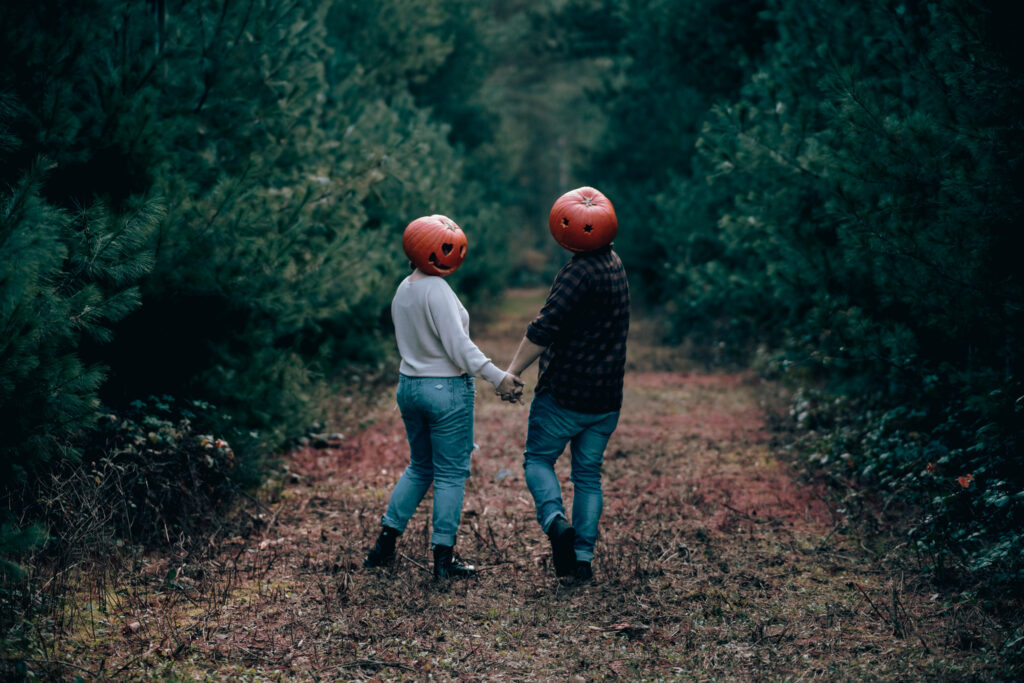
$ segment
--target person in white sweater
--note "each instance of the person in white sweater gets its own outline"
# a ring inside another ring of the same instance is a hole
[[[403,235],[403,247],[414,271],[400,283],[390,306],[401,360],[397,397],[410,447],[410,462],[395,487],[381,521],[381,532],[363,563],[366,568],[386,566],[394,562],[397,539],[428,490],[434,486],[432,544],[434,559],[434,575],[439,578],[471,577],[476,571],[454,552],[472,450],[475,388],[474,375],[490,382],[505,400],[515,400],[522,392],[522,380],[497,368],[469,337],[469,314],[443,277],[455,271],[465,258],[467,240],[459,227],[445,216],[433,215],[411,222]]]

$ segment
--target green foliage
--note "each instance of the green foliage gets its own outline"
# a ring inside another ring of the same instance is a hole
[[[868,393],[883,410],[883,418],[862,417],[864,435],[850,452],[863,455],[860,476],[903,500],[921,504],[924,517],[913,533],[921,550],[941,568],[949,557],[975,575],[998,583],[1022,581],[1019,494],[1024,484],[1017,469],[1022,421],[1017,399],[1024,390],[1017,353],[1022,341],[1022,281],[1006,256],[1019,248],[1020,107],[1022,76],[997,53],[988,26],[948,4],[934,3],[924,11],[902,7],[832,9],[820,15],[780,6],[776,19],[792,33],[746,90],[746,99],[714,113],[707,126],[706,164],[721,172],[728,187],[745,189],[720,216],[717,239],[720,257],[702,264],[706,270],[730,262],[731,293],[778,345],[787,347],[786,359],[832,379],[837,390]],[[957,485],[957,477],[973,476],[969,487]],[[798,36],[809,36],[800,59]],[[906,432],[930,435],[922,444]],[[932,462],[934,472],[920,474]]]
[[[483,76],[477,61],[457,59],[452,35],[467,36],[482,18],[463,4],[405,0],[380,5],[258,2],[240,5],[193,1],[155,15],[146,4],[100,0],[92,3],[4,9],[4,26],[13,29],[0,59],[10,75],[3,84],[12,94],[12,129],[23,133],[5,174],[42,153],[57,163],[44,191],[54,204],[72,206],[101,198],[116,208],[145,196],[158,196],[169,209],[158,230],[152,274],[142,283],[143,308],[116,325],[110,345],[89,347],[88,359],[111,367],[101,396],[114,406],[151,393],[203,397],[233,416],[222,432],[259,433],[245,457],[257,460],[312,422],[326,379],[351,361],[377,361],[391,331],[381,314],[406,266],[399,247],[401,231],[411,218],[436,211],[450,214],[470,232],[473,260],[464,276],[470,299],[488,299],[501,289],[507,233],[494,228],[498,207],[483,184],[467,176],[465,154],[448,140],[450,127],[424,107],[437,106],[439,116],[464,117],[425,93],[439,69],[458,71],[467,103]],[[20,77],[25,73],[39,74],[34,83]]]
[[[245,486],[259,481],[267,458],[316,420],[332,380],[351,363],[379,364],[394,345],[386,312],[396,283],[407,271],[399,240],[405,224],[419,215],[440,212],[453,216],[470,234],[470,259],[454,283],[469,303],[486,303],[501,294],[509,267],[507,218],[497,192],[506,176],[480,172],[494,153],[490,126],[497,115],[480,93],[488,57],[476,50],[490,15],[465,2],[398,0],[385,3],[254,2],[237,4],[199,0],[174,4],[94,0],[87,2],[9,3],[0,8],[0,255],[0,407],[5,421],[0,440],[5,524],[20,519],[46,474],[77,467],[86,475],[97,462],[120,488],[109,490],[147,513],[111,524],[107,533],[152,539],[160,515],[189,530],[167,505],[175,492],[174,476],[193,483],[204,475],[191,431],[176,418],[132,418],[133,400],[161,394],[213,403],[204,430],[229,440],[236,457],[228,476]],[[132,455],[99,414],[122,415],[124,438],[145,427],[177,434]],[[3,526],[0,554],[15,550],[26,537],[15,526]],[[148,482],[144,490],[127,486],[132,475]]]
[[[0,412],[4,422],[0,434],[0,497],[0,556],[18,557],[47,537],[39,525],[24,522],[25,486],[31,489],[46,470],[79,457],[82,437],[95,425],[104,370],[99,364],[83,361],[83,350],[110,339],[112,325],[139,306],[138,283],[152,264],[152,234],[162,212],[152,203],[124,216],[113,216],[100,205],[75,214],[58,209],[39,196],[40,172],[33,170],[3,200],[0,210]],[[15,563],[0,558],[0,573],[4,579],[18,580],[23,573]]]
[[[0,209],[0,379],[0,411],[4,416],[4,429],[0,431],[0,476],[6,482],[21,482],[39,463],[75,455],[75,438],[93,422],[98,406],[97,391],[103,377],[103,368],[81,361],[81,346],[109,340],[112,326],[138,306],[138,281],[151,268],[151,236],[162,212],[152,204],[124,217],[112,216],[100,206],[73,215],[52,206],[39,196],[39,173],[32,172],[5,198]]]
[[[774,24],[764,17],[765,0],[666,0],[650,3],[579,0],[567,5],[562,15],[582,36],[570,34],[565,41],[570,45],[581,42],[606,46],[621,76],[607,78],[597,95],[609,118],[599,146],[585,161],[590,184],[598,185],[613,200],[621,222],[616,248],[627,262],[635,290],[654,300],[673,299],[673,290],[662,272],[676,263],[671,248],[677,236],[688,232],[678,218],[659,210],[654,201],[675,175],[688,176],[703,122],[711,105],[736,95],[774,35]],[[580,23],[577,18],[580,5],[601,18]]]
[[[0,547],[5,555],[15,557],[22,556],[44,544],[47,539],[47,534],[41,525],[37,524],[21,527],[12,522],[5,522],[0,527]],[[25,578],[25,572],[22,566],[13,561],[0,557],[0,589],[1,593],[8,585],[17,583]]]
[[[100,504],[100,509],[83,509],[80,514],[100,516],[111,533],[133,545],[152,546],[195,533],[233,497],[232,471],[236,463],[235,453],[229,442],[208,432],[210,426],[218,423],[217,411],[212,405],[196,400],[181,403],[168,395],[135,402],[122,412],[103,414],[85,449],[89,462],[83,469],[84,481],[97,484],[89,497]],[[50,525],[59,534],[66,520],[52,519]]]
[[[647,213],[655,241],[629,256],[658,282],[649,292],[668,309],[677,333],[729,351],[739,361],[758,344],[775,350],[775,368],[801,381],[825,381],[830,392],[860,397],[861,420],[832,434],[831,463],[844,453],[859,463],[857,476],[924,511],[914,535],[930,558],[954,557],[967,570],[1001,584],[1021,579],[1018,497],[1024,483],[1014,466],[1020,455],[1024,286],[1014,255],[1021,252],[1021,117],[1024,89],[1020,55],[999,24],[1006,19],[1000,3],[979,3],[971,10],[955,2],[847,4],[772,1],[759,8],[756,21],[738,19],[713,3],[657,3],[645,11],[650,20],[675,11],[658,36],[636,48],[627,108],[637,112],[655,111],[650,122],[666,135],[661,153],[623,135],[611,149],[623,159],[640,152],[624,182],[638,190],[632,200]],[[697,26],[718,20],[724,29],[702,43]],[[709,76],[704,56],[725,67]],[[971,488],[960,487],[956,477],[972,474]],[[624,109],[613,122],[624,128],[630,117]],[[641,86],[668,84],[647,95]],[[933,473],[917,476],[933,460]]]
[[[923,407],[902,405],[886,410],[871,409],[873,401],[832,398],[820,391],[803,390],[797,396],[791,412],[797,423],[807,430],[805,454],[811,464],[830,468],[845,477],[868,484],[886,497],[921,510],[908,531],[914,548],[940,581],[962,581],[969,578],[1000,586],[1024,586],[1024,572],[1020,552],[1024,540],[1020,531],[1024,516],[1024,495],[1021,491],[1018,466],[1007,447],[1024,427],[1024,409],[1017,408],[1014,415],[997,415],[998,396],[987,397],[994,405],[980,405],[980,397],[968,396],[959,402],[947,401],[953,406],[939,421]]]

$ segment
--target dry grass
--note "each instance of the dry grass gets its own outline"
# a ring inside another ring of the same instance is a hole
[[[990,650],[1005,635],[977,609],[957,595],[937,595],[893,556],[866,547],[819,486],[798,481],[765,423],[778,390],[749,374],[697,373],[678,352],[656,345],[657,332],[641,319],[633,329],[624,415],[606,453],[604,514],[592,585],[563,585],[552,576],[547,543],[537,525],[520,466],[528,408],[503,404],[479,383],[475,453],[458,546],[461,554],[483,568],[479,579],[437,585],[429,575],[429,495],[401,540],[399,563],[391,570],[362,570],[359,564],[372,542],[389,493],[408,458],[404,435],[389,386],[356,411],[339,398],[338,420],[362,426],[325,449],[306,448],[288,455],[288,471],[268,486],[261,503],[241,512],[248,529],[214,536],[204,552],[139,558],[135,571],[78,596],[95,607],[68,623],[47,655],[29,666],[37,673],[87,677],[292,678],[303,680],[413,680],[462,678],[491,680],[840,679],[966,679],[999,677]],[[507,362],[544,293],[513,292],[503,312],[476,341],[498,361]],[[560,463],[566,500],[572,499],[567,462]]]

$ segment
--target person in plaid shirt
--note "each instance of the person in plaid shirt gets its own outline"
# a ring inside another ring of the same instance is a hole
[[[577,581],[588,581],[593,577],[592,562],[602,507],[601,472],[604,450],[618,422],[623,396],[623,382],[630,311],[629,287],[621,260],[608,243],[588,251],[579,251],[557,274],[540,314],[531,322],[507,372],[516,377],[540,357],[539,377],[530,411],[524,461],[525,478],[536,505],[538,523],[550,539],[556,576],[574,576]],[[571,479],[574,485],[571,525],[566,516],[554,465],[568,442],[571,454]],[[502,397],[515,402],[516,395]]]

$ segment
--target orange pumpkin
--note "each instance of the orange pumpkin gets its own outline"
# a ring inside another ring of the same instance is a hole
[[[403,234],[403,248],[410,261],[422,271],[430,275],[446,276],[455,271],[462,263],[467,252],[468,244],[466,236],[455,222],[443,215],[432,215],[418,218],[407,226]]]
[[[584,252],[596,250],[612,242],[617,233],[617,219],[611,202],[599,191],[591,187],[584,186],[565,193],[555,201],[549,215],[549,228],[552,235],[561,246],[573,252]]]

